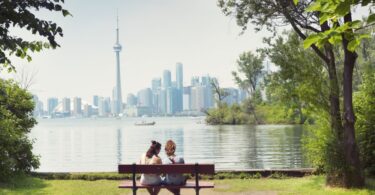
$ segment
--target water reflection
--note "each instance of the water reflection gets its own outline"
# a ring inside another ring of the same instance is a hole
[[[134,126],[135,119],[116,120],[112,119],[75,119],[41,120],[36,128],[32,130],[30,136],[36,139],[34,152],[41,155],[41,168],[37,171],[53,171],[57,172],[68,171],[116,171],[117,163],[129,163],[138,162],[141,155],[147,151],[151,140],[156,140],[162,143],[162,149],[169,138],[177,143],[177,154],[183,156],[188,163],[215,163],[217,169],[285,168],[298,168],[307,166],[302,156],[301,147],[302,128],[298,126],[265,125],[259,126],[208,126],[201,124],[196,124],[192,118],[152,118],[158,123],[154,126]],[[165,158],[164,149],[159,156]]]

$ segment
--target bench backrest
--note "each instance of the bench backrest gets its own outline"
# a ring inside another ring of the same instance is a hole
[[[149,165],[129,164],[122,164],[118,165],[118,172],[121,173],[140,173],[151,174],[172,173],[177,173],[181,174],[188,173],[195,173],[213,175],[215,172],[214,164],[180,164],[158,165]]]

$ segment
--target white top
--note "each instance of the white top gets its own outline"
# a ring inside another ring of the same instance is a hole
[[[162,180],[161,179],[160,175],[156,174],[142,174],[140,180],[141,184],[146,185],[160,185]],[[159,157],[153,156],[152,158],[148,158],[145,153],[141,156],[140,163],[141,164],[149,165],[156,164],[161,164],[161,160]]]
[[[165,183],[171,185],[181,185],[185,183],[186,179],[182,174],[166,174],[165,179]],[[163,159],[163,164],[184,164],[184,160],[182,157],[174,156],[176,155]]]

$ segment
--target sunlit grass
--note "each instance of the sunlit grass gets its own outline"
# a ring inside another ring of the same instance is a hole
[[[310,177],[298,178],[276,179],[235,179],[215,180],[215,190],[205,190],[200,194],[224,194],[227,192],[233,194],[233,192],[239,192],[239,194],[249,194],[252,192],[263,192],[261,191],[273,192],[277,194],[327,194],[340,194],[366,195],[375,194],[375,181],[372,179],[368,179],[367,186],[365,189],[360,189],[350,190],[338,188],[329,188],[324,185],[324,176],[308,176]],[[119,180],[98,180],[94,181],[78,180],[47,180],[31,177],[19,177],[6,184],[0,184],[0,194],[129,194],[130,190],[118,189]],[[185,192],[194,193],[193,189]]]

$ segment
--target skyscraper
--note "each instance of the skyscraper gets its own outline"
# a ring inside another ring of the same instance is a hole
[[[181,63],[176,63],[176,83],[177,89],[182,89],[183,87],[183,64]]]
[[[163,88],[165,89],[169,89],[167,88],[172,86],[171,76],[171,72],[168,70],[164,70],[163,73],[163,79],[162,84],[163,82]]]
[[[94,95],[93,98],[93,105],[97,107],[98,107],[99,100],[99,96],[98,95]]]
[[[77,117],[77,115],[81,115],[82,113],[82,99],[78,97],[75,97],[73,100],[73,112]]]
[[[176,112],[181,112],[183,109],[183,64],[181,63],[177,63],[176,66],[176,88],[177,86],[176,95]]]
[[[64,116],[69,116],[71,111],[70,98],[66,98],[66,97],[62,99],[62,111]]]
[[[55,108],[57,107],[58,103],[58,99],[53,97],[49,98],[47,100],[47,110],[49,115],[52,115]]]
[[[122,114],[122,99],[121,84],[120,65],[120,53],[122,49],[122,47],[119,42],[119,33],[118,20],[118,16],[117,18],[116,37],[116,42],[113,48],[115,52],[116,56],[116,83],[113,100],[114,102],[114,110],[111,112],[115,115],[119,115],[121,112]]]
[[[147,89],[144,89],[138,92],[138,106],[143,107],[147,107],[152,108],[152,90],[149,88],[145,88]]]

